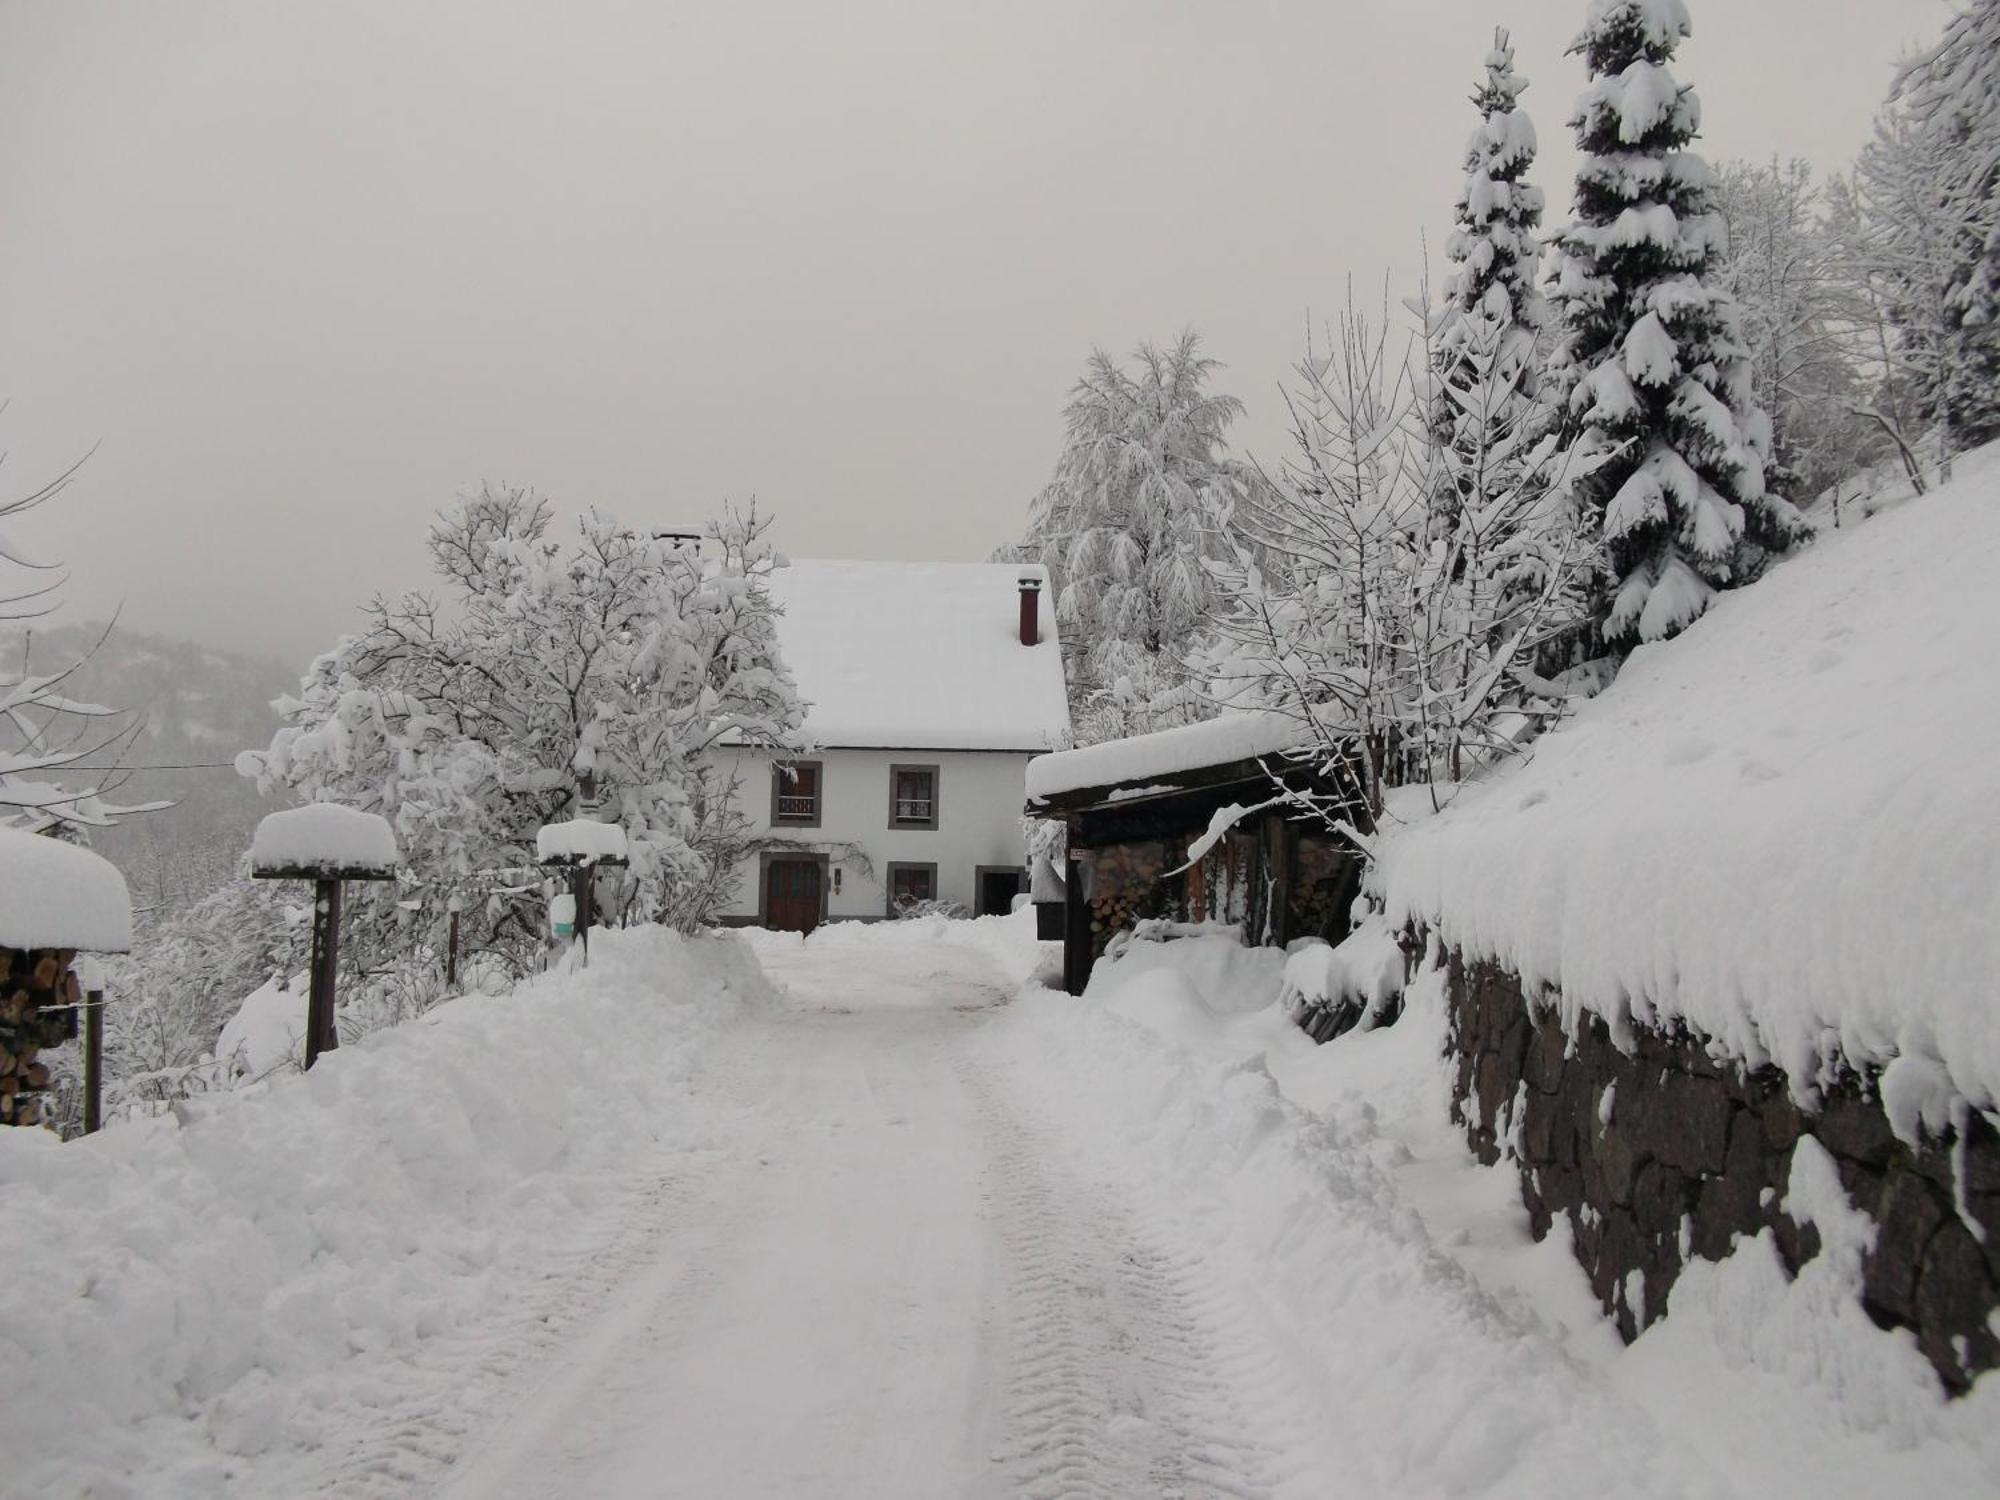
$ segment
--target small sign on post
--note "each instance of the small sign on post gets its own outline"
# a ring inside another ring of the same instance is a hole
[[[257,826],[251,857],[254,878],[311,880],[315,888],[304,1065],[309,1069],[323,1052],[338,1048],[334,1008],[342,886],[345,880],[394,880],[399,857],[391,826],[378,815],[337,804],[319,803],[268,815]]]
[[[603,867],[626,867],[629,862],[628,846],[622,826],[583,819],[543,826],[537,834],[537,861],[543,868],[569,870],[571,890],[551,905],[552,928],[556,936],[572,935],[572,940],[581,944],[584,966],[588,964],[588,934],[593,918],[593,880],[596,870]],[[566,904],[571,934],[562,932],[557,907]]]

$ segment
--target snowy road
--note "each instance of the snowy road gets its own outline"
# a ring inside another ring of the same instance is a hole
[[[818,943],[768,951],[766,965],[791,990],[794,1008],[719,1039],[695,1085],[719,1147],[673,1184],[655,1259],[632,1274],[453,1473],[442,1493],[459,1500],[575,1495],[617,1500],[675,1496],[1197,1495],[1259,1493],[1236,1482],[1269,1464],[1242,1436],[1243,1419],[1169,1265],[1101,1185],[1075,1181],[987,1086],[964,1043],[1010,988],[979,954],[960,947]]]

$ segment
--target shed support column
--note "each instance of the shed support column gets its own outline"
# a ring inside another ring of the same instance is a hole
[[[341,905],[341,880],[320,877],[316,884],[310,964],[310,985],[307,1023],[305,1067],[311,1068],[322,1053],[337,1049],[338,1042],[334,1010],[338,931]]]
[[[1086,988],[1093,961],[1093,937],[1089,904],[1084,895],[1082,866],[1075,858],[1066,861],[1064,953],[1064,988],[1070,995],[1081,995]]]

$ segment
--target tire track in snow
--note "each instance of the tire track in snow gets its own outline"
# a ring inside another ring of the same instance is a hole
[[[999,1227],[1006,1289],[997,1321],[1007,1331],[1006,1388],[999,1446],[992,1456],[1007,1481],[1002,1492],[1034,1500],[1156,1496],[1166,1500],[1264,1500],[1283,1491],[1300,1467],[1283,1435],[1286,1422],[1306,1419],[1287,1395],[1277,1359],[1243,1335],[1237,1307],[1197,1261],[1178,1250],[1172,1230],[1135,1212],[1111,1186],[1087,1182],[1063,1166],[1056,1143],[1001,1102],[977,1068],[965,1068],[968,1085],[980,1102],[992,1147],[986,1198]]]

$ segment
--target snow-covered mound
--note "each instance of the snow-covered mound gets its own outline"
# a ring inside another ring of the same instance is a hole
[[[1496,959],[1532,985],[1560,986],[1567,1020],[1586,1007],[1613,1021],[1681,1019],[1750,1062],[1775,1061],[1803,1092],[1829,1063],[1895,1066],[1934,1103],[1954,1093],[1983,1108],[2000,1099],[2000,1014],[1993,1006],[2000,961],[2000,664],[1995,661],[1993,559],[2000,554],[2000,447],[1962,459],[1958,481],[1860,529],[1829,536],[1752,587],[1729,595],[1679,639],[1635,652],[1615,685],[1516,764],[1427,821],[1385,830],[1378,876],[1392,919],[1419,918],[1468,955]]]
[[[777,1003],[747,947],[734,936],[684,940],[660,928],[600,932],[588,971],[543,977],[507,995],[469,995],[322,1057],[310,1074],[290,1073],[67,1144],[40,1130],[0,1130],[0,1256],[16,1289],[0,1322],[0,1363],[16,1375],[0,1408],[0,1449],[10,1456],[0,1495],[326,1494],[285,1468],[313,1449],[312,1475],[380,1462],[382,1402],[446,1413],[504,1375],[507,1354],[472,1337],[518,1316],[527,1348],[564,1289],[551,1264],[589,1270],[628,1196],[659,1176],[670,1153],[699,1146],[708,1127],[688,1115],[686,1087],[705,1034],[731,1015]],[[391,1470],[342,1493],[409,1493]]]
[[[18,948],[72,948],[98,952],[127,952],[132,935],[129,892],[122,874],[103,857],[57,839],[0,827],[0,945]]]

